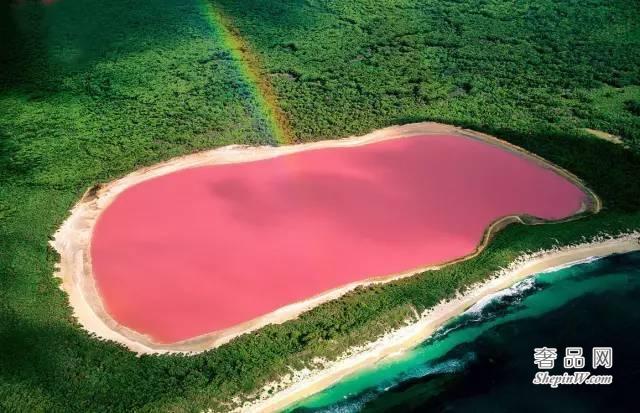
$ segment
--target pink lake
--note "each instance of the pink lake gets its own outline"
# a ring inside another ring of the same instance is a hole
[[[430,135],[389,140],[350,148],[317,149],[260,161],[186,169],[146,181],[123,191],[101,215],[95,227],[91,246],[92,270],[106,310],[118,323],[149,336],[158,343],[172,343],[215,331],[225,329],[349,283],[448,261],[474,252],[489,224],[506,215],[525,214],[551,220],[565,218],[579,211],[587,196],[567,179],[525,157],[481,141],[457,135]]]

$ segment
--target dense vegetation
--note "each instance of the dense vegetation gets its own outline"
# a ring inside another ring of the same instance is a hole
[[[485,128],[529,131],[552,125],[565,129],[584,127],[602,129],[637,143],[640,139],[640,117],[624,111],[624,100],[640,98],[640,19],[640,7],[636,2],[593,0],[582,1],[428,0],[307,0],[303,1],[281,0],[216,0],[246,39],[262,54],[264,66],[272,80],[299,139],[307,140],[368,131],[379,126],[425,119]]]
[[[179,154],[228,143],[275,143],[252,88],[209,17],[209,5],[195,0],[130,2],[123,0],[60,0],[47,6],[33,1],[0,5],[0,174],[0,411],[173,411],[199,411],[243,392],[248,392],[319,355],[333,357],[352,345],[371,340],[421,310],[507,264],[522,251],[572,242],[594,234],[640,228],[640,159],[638,152],[590,136],[580,128],[589,127],[621,135],[630,147],[639,142],[640,56],[640,11],[637,3],[621,1],[417,1],[219,0],[227,18],[258,55],[299,141],[345,135],[399,122],[428,119],[463,125],[490,132],[533,151],[576,173],[603,197],[606,209],[599,215],[574,222],[531,227],[509,226],[478,259],[387,285],[361,289],[280,326],[270,326],[220,348],[195,356],[136,356],[117,345],[92,339],[77,325],[52,273],[57,258],[46,242],[84,190],[96,182],[110,180],[138,167]]]

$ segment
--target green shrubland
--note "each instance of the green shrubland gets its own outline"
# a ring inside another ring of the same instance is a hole
[[[533,226],[514,225],[501,232],[478,258],[385,285],[359,289],[314,309],[294,320],[240,337],[223,347],[194,356],[138,356],[117,345],[92,338],[75,323],[65,297],[52,275],[57,257],[47,242],[84,190],[98,182],[111,180],[138,167],[181,154],[230,143],[275,143],[249,84],[209,19],[206,2],[155,0],[143,2],[61,0],[47,7],[29,0],[18,8],[3,1],[0,11],[0,319],[0,411],[51,412],[198,412],[207,407],[220,408],[235,395],[247,394],[294,368],[309,365],[315,356],[335,357],[351,346],[372,340],[423,310],[503,267],[524,251],[571,243],[603,232],[614,233],[640,227],[640,163],[637,107],[640,98],[639,45],[640,12],[636,3],[624,1],[421,1],[215,0],[259,58],[298,141],[344,136],[398,123],[433,119],[489,132],[532,151],[574,172],[602,197],[605,207],[600,214],[568,223]],[[622,136],[626,147],[601,140],[582,131],[586,126]]]
[[[354,133],[362,133],[378,127],[418,120],[436,120],[484,129],[504,129],[539,132],[550,125],[564,130],[585,127],[600,129],[621,136],[630,143],[640,140],[640,117],[624,111],[622,99],[616,107],[598,104],[601,92],[628,99],[640,99],[640,54],[634,52],[640,49],[640,8],[636,2],[591,0],[585,2],[548,0],[510,2],[502,0],[309,0],[303,1],[281,0],[215,0],[261,56],[266,73],[274,84],[299,140],[314,140]]]

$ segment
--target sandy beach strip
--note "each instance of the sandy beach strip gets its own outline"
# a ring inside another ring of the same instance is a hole
[[[249,402],[233,410],[239,412],[276,412],[329,387],[343,378],[359,370],[369,367],[386,358],[401,354],[422,342],[448,321],[461,314],[480,300],[496,292],[510,287],[519,281],[536,274],[582,262],[589,259],[604,257],[609,255],[640,251],[640,231],[612,237],[599,237],[589,242],[535,253],[522,255],[508,267],[498,272],[488,280],[470,288],[467,292],[447,302],[442,302],[424,313],[418,321],[389,333],[378,340],[367,345],[352,350],[336,361],[328,363],[321,369],[295,372],[276,383],[266,386],[255,401]],[[282,389],[270,395],[266,392],[270,388]]]
[[[184,169],[212,165],[248,162],[286,155],[308,150],[353,147],[393,139],[424,135],[451,134],[469,137],[503,148],[533,161],[542,167],[550,169],[574,183],[587,195],[588,200],[579,213],[565,220],[575,219],[590,213],[597,213],[601,208],[601,200],[576,176],[534,154],[500,139],[478,132],[439,123],[423,122],[386,128],[361,136],[356,136],[340,139],[274,147],[270,146],[252,147],[233,145],[184,156],[138,170],[112,182],[91,188],[73,208],[69,216],[54,235],[51,245],[61,255],[55,275],[62,280],[61,287],[68,295],[73,314],[84,329],[100,338],[116,341],[137,353],[196,353],[217,347],[240,335],[256,330],[269,324],[277,324],[294,318],[314,307],[339,297],[359,286],[388,282],[429,270],[433,270],[477,256],[486,246],[495,233],[510,223],[515,222],[537,224],[546,222],[528,217],[510,216],[501,218],[488,227],[481,242],[473,253],[449,262],[414,269],[397,274],[377,275],[320,294],[302,301],[290,304],[268,314],[223,330],[213,332],[172,344],[159,344],[150,337],[119,324],[106,310],[96,286],[92,271],[90,246],[93,229],[101,213],[126,189],[148,180]]]

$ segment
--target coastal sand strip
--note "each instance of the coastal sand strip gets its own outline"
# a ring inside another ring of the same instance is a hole
[[[371,366],[387,357],[394,356],[414,347],[425,340],[438,328],[451,319],[459,315],[482,299],[498,291],[508,288],[519,281],[532,275],[592,258],[635,251],[640,251],[640,232],[635,232],[612,238],[600,238],[590,242],[522,256],[506,269],[497,273],[493,278],[472,288],[466,293],[447,302],[443,302],[424,313],[419,321],[391,332],[373,343],[351,351],[336,362],[328,363],[323,369],[298,372],[293,379],[285,378],[279,383],[268,387],[284,388],[270,396],[263,390],[261,397],[234,410],[238,412],[272,412],[281,410],[300,400],[326,389],[343,378],[361,369]]]
[[[154,342],[151,338],[117,323],[106,311],[96,287],[92,272],[90,247],[93,228],[100,214],[126,189],[145,181],[180,170],[203,166],[246,162],[272,158],[308,150],[343,147],[354,147],[381,141],[421,135],[447,134],[462,135],[504,148],[518,155],[532,160],[542,167],[550,169],[568,179],[583,190],[589,199],[579,213],[568,219],[574,219],[589,213],[597,213],[601,208],[601,200],[574,175],[517,146],[485,134],[444,124],[425,122],[385,128],[366,135],[334,140],[275,147],[268,146],[254,147],[234,145],[176,158],[156,165],[141,169],[109,183],[91,188],[73,208],[69,217],[54,235],[51,245],[60,255],[60,262],[57,267],[56,275],[62,279],[61,288],[68,293],[74,316],[85,329],[99,337],[118,342],[138,353],[164,353],[173,352],[195,353],[217,347],[240,335],[270,324],[283,323],[320,304],[337,298],[359,286],[392,281],[426,271],[435,269],[477,256],[485,247],[496,232],[510,223],[515,222],[537,224],[546,222],[530,217],[509,216],[498,220],[488,227],[480,244],[472,254],[450,262],[415,269],[398,274],[376,275],[323,293],[303,301],[288,305],[268,314],[224,330],[212,332],[195,338],[167,345]]]

